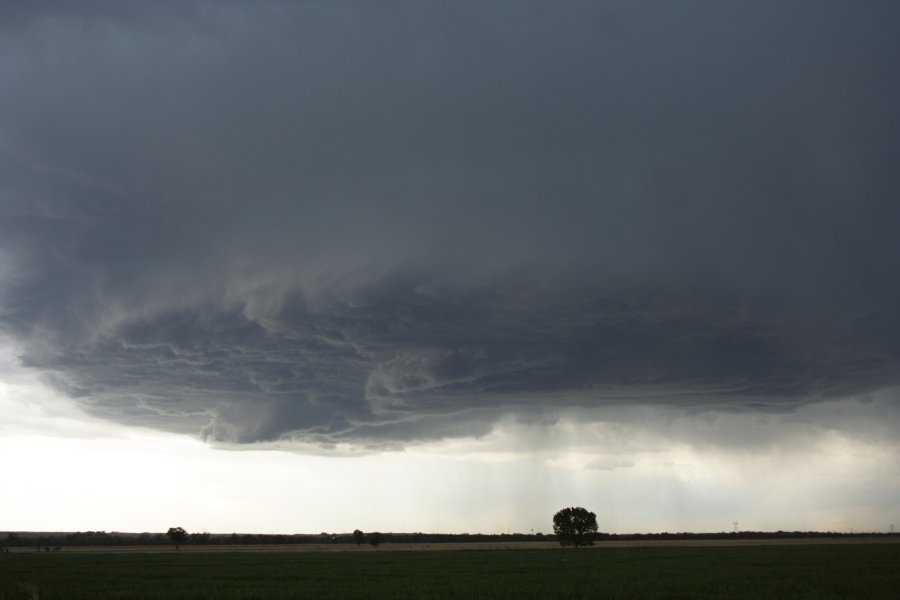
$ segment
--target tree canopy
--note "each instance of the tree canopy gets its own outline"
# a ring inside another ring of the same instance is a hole
[[[567,507],[557,512],[553,518],[553,529],[559,540],[560,544],[564,546],[573,545],[577,547],[581,545],[592,545],[594,536],[598,529],[595,513],[589,511],[581,507]]]
[[[180,527],[170,527],[167,532],[166,535],[169,540],[176,545],[176,550],[180,549],[180,545],[186,541],[188,537],[188,532],[184,528]]]

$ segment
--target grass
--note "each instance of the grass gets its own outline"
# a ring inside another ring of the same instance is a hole
[[[355,598],[663,598],[900,598],[900,544],[824,545],[712,547],[614,547],[540,550],[528,549],[432,551],[263,552],[185,552],[129,553],[109,552],[11,553],[0,555],[0,600],[108,599]]]

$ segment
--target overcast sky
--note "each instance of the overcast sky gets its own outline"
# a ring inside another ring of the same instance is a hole
[[[887,529],[900,515],[900,4],[827,2],[4,2],[0,17],[0,453],[28,493],[0,498],[0,529],[207,529],[213,531],[427,530],[452,531],[548,530],[553,511],[577,503],[598,512],[601,531],[723,530],[735,520],[756,529]],[[74,496],[93,498],[64,511],[46,507],[58,478]],[[162,494],[156,480],[177,480]]]

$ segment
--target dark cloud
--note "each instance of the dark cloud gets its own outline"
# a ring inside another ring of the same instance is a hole
[[[379,445],[486,432],[502,413],[634,403],[779,412],[816,400],[856,395],[900,384],[900,261],[898,192],[900,12],[892,2],[857,10],[843,3],[710,7],[703,3],[634,7],[632,3],[488,4],[390,3],[375,10],[362,3],[197,3],[94,4],[77,11],[50,3],[9,4],[0,69],[0,327],[20,345],[21,359],[98,416],[237,442],[286,439]]]

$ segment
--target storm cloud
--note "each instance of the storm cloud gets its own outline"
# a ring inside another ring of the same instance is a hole
[[[682,3],[378,3],[88,3],[78,8],[47,2],[4,5],[0,57],[0,331],[15,342],[20,360],[97,417],[230,442],[285,441],[389,447],[413,441],[486,434],[504,414],[539,415],[609,406],[662,406],[683,411],[728,410],[783,413],[814,402],[852,397],[900,386],[900,173],[895,165],[900,152],[900,10],[895,3],[740,4]]]

